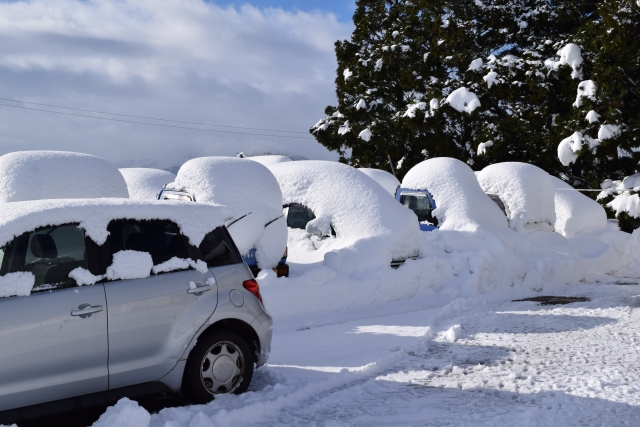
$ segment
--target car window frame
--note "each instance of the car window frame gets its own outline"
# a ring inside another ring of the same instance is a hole
[[[173,220],[162,218],[156,218],[149,220],[142,220],[123,217],[125,218],[114,218],[109,221],[107,228],[108,229],[112,222],[119,221],[144,222],[147,221],[162,221],[172,223],[179,231],[178,236],[181,238],[185,251],[186,258],[192,258],[194,261],[198,259],[193,257],[195,254],[191,248],[187,238],[183,233],[179,225]],[[106,275],[106,271],[113,261],[113,255],[111,252],[109,245],[109,241],[108,239],[99,247],[100,251],[100,275]],[[160,276],[160,275],[187,271],[195,269],[190,266],[188,268],[184,269],[165,271],[156,273],[150,272],[149,277]],[[135,279],[115,279],[111,280],[105,277],[99,281],[105,283],[114,282],[122,280],[137,280]],[[155,266],[160,264],[154,264]]]
[[[16,240],[22,238],[26,235],[31,235],[42,229],[57,227],[75,226],[84,234],[85,248],[87,255],[87,270],[94,275],[99,275],[101,270],[101,261],[100,246],[92,239],[87,235],[86,230],[80,227],[80,223],[72,222],[71,223],[51,224],[40,226],[16,236],[10,241],[3,245],[3,250],[8,245],[12,243]],[[40,286],[34,286],[29,294],[48,292],[80,287],[74,279],[70,278],[74,283],[55,286],[44,284]],[[8,274],[5,267],[5,263],[7,260],[6,251],[0,264],[0,277]]]

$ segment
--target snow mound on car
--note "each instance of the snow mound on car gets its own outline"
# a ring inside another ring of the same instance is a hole
[[[498,207],[486,195],[478,183],[476,176],[469,166],[459,160],[451,158],[434,158],[423,161],[412,168],[405,176],[402,182],[401,187],[416,190],[428,190],[434,198],[436,208],[433,213],[438,220],[438,229],[443,230],[452,230],[473,232],[481,229],[504,230],[506,223],[504,216]]]
[[[260,163],[248,159],[229,157],[203,157],[187,161],[178,171],[174,185],[187,190],[195,196],[196,202],[215,203],[230,207],[233,211],[235,219],[243,218],[228,228],[241,253],[246,253],[255,245],[257,262],[260,268],[270,268],[275,267],[285,251],[287,239],[287,230],[282,211],[282,194],[277,181],[268,169]]]
[[[318,227],[326,235],[331,235],[331,226],[335,230],[336,238],[330,238],[317,251],[309,244],[300,243],[295,250],[307,252],[304,256],[297,254],[303,262],[322,261],[336,269],[349,274],[359,271],[389,266],[392,259],[403,259],[419,253],[419,228],[415,214],[398,203],[380,186],[355,168],[337,162],[321,161],[303,161],[277,164],[270,167],[282,190],[284,204],[299,203],[311,209],[317,217],[308,224]],[[307,242],[304,230],[291,230],[292,237]],[[294,248],[290,248],[290,256],[294,255]]]
[[[262,164],[266,166],[274,164],[294,161],[290,157],[282,155],[262,155],[258,156],[246,157],[250,160],[255,161]]]
[[[519,232],[534,229],[542,231],[554,231],[554,226],[556,222],[555,197],[555,187],[550,175],[543,170],[530,164],[515,162],[507,162],[491,165],[483,169],[477,176],[480,185],[486,193],[498,195],[506,206],[510,227]]]
[[[383,187],[387,191],[393,196],[395,197],[396,190],[400,184],[398,180],[395,176],[388,172],[383,170],[372,168],[359,168],[358,170],[362,172],[371,178]]]
[[[148,168],[123,168],[118,170],[124,178],[127,186],[130,198],[142,200],[156,200],[159,193],[165,185],[174,181],[176,176],[173,174],[164,170]]]
[[[551,177],[555,188],[555,207],[556,215],[555,230],[566,237],[573,237],[577,234],[585,230],[596,229],[607,229],[607,216],[605,210],[600,204],[586,196],[556,177]]]
[[[129,197],[126,182],[115,166],[105,160],[95,156],[79,153],[55,151],[24,151],[5,154],[0,157],[0,202],[13,202],[30,200],[51,199],[89,198]]]
[[[193,246],[199,246],[205,235],[231,218],[231,210],[227,207],[209,203],[188,203],[176,201],[143,201],[128,199],[105,198],[101,199],[61,199],[12,202],[4,204],[0,210],[0,247],[23,233],[32,231],[39,227],[50,225],[78,223],[90,238],[100,245],[104,243],[108,235],[107,226],[111,220],[124,218],[140,220],[166,219],[175,222]]]

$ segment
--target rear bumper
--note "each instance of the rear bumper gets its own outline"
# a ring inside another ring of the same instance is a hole
[[[252,322],[251,326],[256,333],[260,341],[260,351],[256,353],[256,363],[257,367],[264,365],[267,361],[270,354],[271,341],[272,341],[273,324],[272,317],[265,311]]]

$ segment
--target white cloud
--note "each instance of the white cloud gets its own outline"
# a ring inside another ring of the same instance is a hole
[[[332,43],[349,36],[352,24],[339,21],[334,15],[320,12],[285,11],[281,9],[259,9],[248,5],[224,8],[198,0],[140,0],[106,1],[35,0],[27,2],[0,3],[0,96],[65,106],[190,121],[262,128],[305,131],[322,116],[325,105],[335,104],[334,83],[336,66]],[[183,156],[226,154],[270,150],[316,158],[334,158],[313,140],[282,139],[159,128],[24,111],[0,106],[0,154],[18,149],[60,149],[90,152],[115,161],[138,157],[155,158],[157,154]]]

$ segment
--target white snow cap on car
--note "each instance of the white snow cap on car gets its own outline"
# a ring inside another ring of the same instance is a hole
[[[396,177],[390,173],[386,171],[374,168],[359,168],[358,170],[362,172],[371,178],[383,187],[387,191],[393,196],[395,197],[396,190],[400,184],[400,183]]]
[[[119,170],[126,182],[130,198],[141,200],[156,200],[159,193],[165,185],[174,181],[176,176],[173,174],[164,170],[148,168],[123,168]]]
[[[127,186],[123,177],[115,166],[103,159],[92,155],[72,152],[52,151],[24,151],[5,154],[0,157],[0,202],[13,202],[30,200],[51,199],[129,197]]]
[[[556,177],[551,177],[555,188],[555,209],[556,215],[555,230],[566,237],[573,237],[581,231],[592,229],[607,229],[607,216],[603,207],[597,202],[591,199]]]
[[[190,160],[183,164],[176,175],[175,187],[184,188],[195,196],[196,202],[217,203],[230,207],[233,211],[235,219],[248,215],[237,223],[230,226],[229,231],[242,255],[255,246],[258,264],[262,269],[275,267],[285,251],[287,239],[287,227],[282,211],[282,194],[277,181],[268,169],[260,163],[245,158],[227,157],[203,157]],[[276,220],[266,227],[264,226],[270,222]]]
[[[509,220],[509,226],[516,231],[520,232],[526,229],[535,229],[543,231],[554,231],[554,226],[556,222],[555,196],[556,192],[553,180],[547,172],[533,165],[516,162],[505,162],[487,166],[477,176],[481,187],[486,193],[498,195],[506,206]]]
[[[507,230],[504,215],[491,199],[483,192],[474,173],[468,165],[456,159],[450,158],[432,158],[415,165],[405,176],[400,187],[418,190],[428,190],[434,198],[436,208],[433,213],[438,220],[438,228],[442,230],[475,231],[479,229]]]
[[[125,218],[139,220],[167,219],[172,221],[180,227],[181,233],[187,237],[192,245],[198,246],[207,233],[224,224],[231,216],[231,210],[225,206],[208,203],[189,203],[177,201],[147,201],[113,198],[95,198],[91,199],[64,199],[23,201],[3,204],[0,210],[0,247],[21,234],[44,226],[77,223],[93,241],[100,245],[106,241],[108,235],[107,226],[111,220]]]
[[[418,255],[420,231],[415,214],[390,197],[383,188],[355,168],[341,163],[325,161],[296,161],[269,166],[283,191],[283,200],[284,204],[297,203],[306,206],[314,212],[316,218],[308,223],[319,228],[325,235],[330,235],[330,226],[334,228],[337,238],[328,240],[316,253],[324,256],[324,261],[333,268],[345,272],[376,269],[383,265],[389,265],[392,259],[402,259]]]

